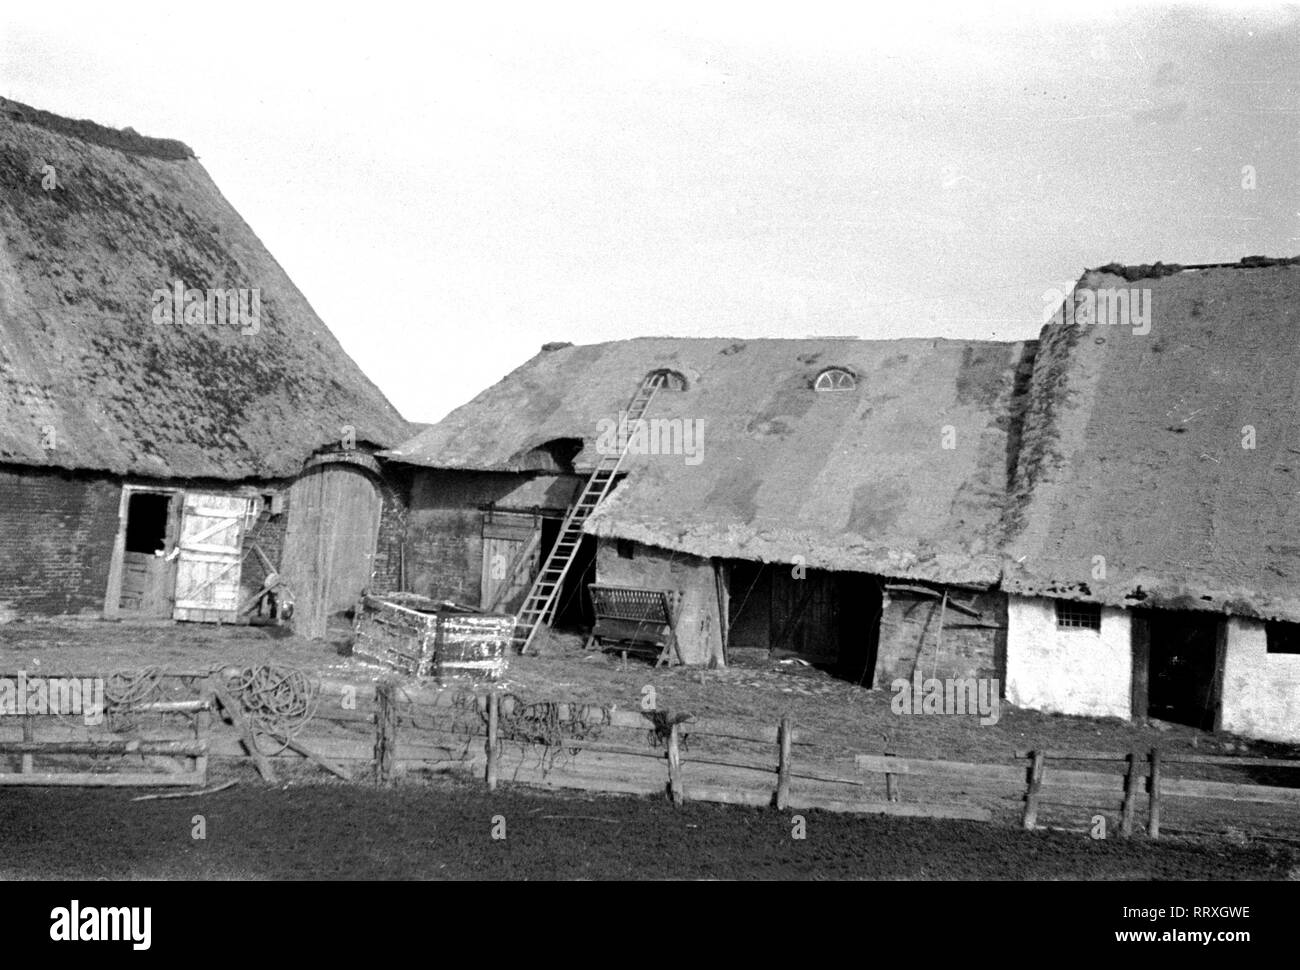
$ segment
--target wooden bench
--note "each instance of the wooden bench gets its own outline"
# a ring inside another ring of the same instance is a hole
[[[628,652],[657,653],[656,666],[667,663],[674,652],[681,661],[675,630],[678,595],[677,591],[590,584],[588,588],[593,606],[595,622],[586,647],[598,641],[609,642],[612,646],[601,649],[620,649],[625,659]]]

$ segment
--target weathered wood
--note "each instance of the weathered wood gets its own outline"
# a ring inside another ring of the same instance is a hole
[[[1300,804],[1300,789],[1271,786],[1228,783],[1171,778],[1162,781],[1163,795],[1167,798],[1172,796],[1206,798],[1269,804]]]
[[[966,781],[992,784],[996,783],[1019,786],[1025,783],[1026,775],[1024,768],[1006,765],[929,760],[877,755],[860,754],[855,756],[855,762],[859,770],[878,774],[909,774],[921,777],[944,778],[955,775]]]
[[[989,810],[972,806],[956,805],[940,805],[917,803],[855,801],[819,798],[796,794],[791,797],[790,809],[818,809],[840,812],[910,817],[960,819],[983,821],[991,821],[992,814]]]
[[[346,781],[352,781],[352,774],[345,769],[327,759],[315,751],[309,748],[296,738],[286,737],[277,737],[287,748],[305,757],[332,774]]]
[[[1121,817],[1121,835],[1126,838],[1132,835],[1135,813],[1137,793],[1138,765],[1137,754],[1132,752],[1127,755],[1128,765],[1124,783],[1124,796]]]
[[[238,704],[221,684],[214,679],[210,689],[238,732],[261,777],[268,783],[275,783],[277,779],[270,760],[257,748],[251,727]]]
[[[498,720],[499,698],[494,691],[488,698],[488,733],[486,743],[486,783],[489,791],[496,791],[500,761],[500,740],[498,734]]]
[[[1153,839],[1158,839],[1160,832],[1161,800],[1161,755],[1158,747],[1152,749],[1150,753],[1149,802],[1148,836]]]
[[[201,779],[193,773],[167,774],[109,772],[92,773],[88,772],[42,772],[26,773],[0,773],[0,787],[12,786],[67,787],[187,787],[202,784]]]
[[[673,803],[677,805],[683,804],[686,796],[682,779],[679,729],[681,723],[672,723],[667,744],[670,791]]]
[[[398,722],[394,685],[388,682],[380,682],[376,688],[376,735],[374,752],[375,776],[377,783],[386,784],[391,783],[396,757],[396,745]]]
[[[1040,751],[1033,752],[1027,787],[1022,825],[1025,830],[1033,830],[1036,824],[1039,806],[1039,801],[1045,770],[1045,751]]]
[[[897,773],[888,770],[885,775],[887,800],[890,802],[899,802],[901,795],[900,786]],[[885,761],[897,761],[898,759],[892,756],[887,755]]]
[[[1178,754],[1162,754],[1161,758],[1162,764],[1190,764],[1235,767],[1300,768],[1300,760],[1267,758]]]
[[[208,752],[207,741],[151,741],[135,739],[98,741],[0,741],[0,754],[47,755],[122,755],[198,757]]]
[[[1043,752],[1044,756],[1055,761],[1090,761],[1113,762],[1126,762],[1128,754],[1107,751],[1089,750],[1066,750],[1050,749]],[[1014,756],[1018,759],[1032,758],[1035,752],[1031,749],[1015,751]]]
[[[34,742],[34,726],[33,717],[24,715],[22,719],[23,742]],[[20,772],[25,774],[33,772],[34,762],[32,753],[24,753],[21,758],[20,768]]]
[[[791,742],[792,724],[789,715],[782,717],[779,726],[779,744],[778,783],[775,797],[777,810],[784,810],[788,803],[790,788],[790,775],[792,767]]]

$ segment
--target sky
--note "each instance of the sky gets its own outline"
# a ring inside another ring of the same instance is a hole
[[[1300,8],[1277,5],[1044,4],[638,4],[634,12],[606,4],[243,3],[63,3],[45,0],[0,9],[0,95],[57,113],[185,141],[351,355],[408,419],[435,422],[555,340],[586,343],[642,336],[1034,338],[1049,310],[1045,294],[1110,261],[1198,263],[1300,254]]]

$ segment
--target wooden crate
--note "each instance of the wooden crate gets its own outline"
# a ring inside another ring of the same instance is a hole
[[[507,614],[483,614],[420,597],[406,595],[380,598],[367,595],[356,613],[353,654],[378,661],[406,675],[421,678],[436,677],[442,682],[499,680],[505,670],[516,618]]]

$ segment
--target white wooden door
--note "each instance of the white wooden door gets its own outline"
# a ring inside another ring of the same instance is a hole
[[[233,622],[237,619],[240,591],[241,549],[242,532],[249,500],[243,497],[202,493],[186,493],[184,500],[177,550],[176,592],[174,619],[207,622]]]

